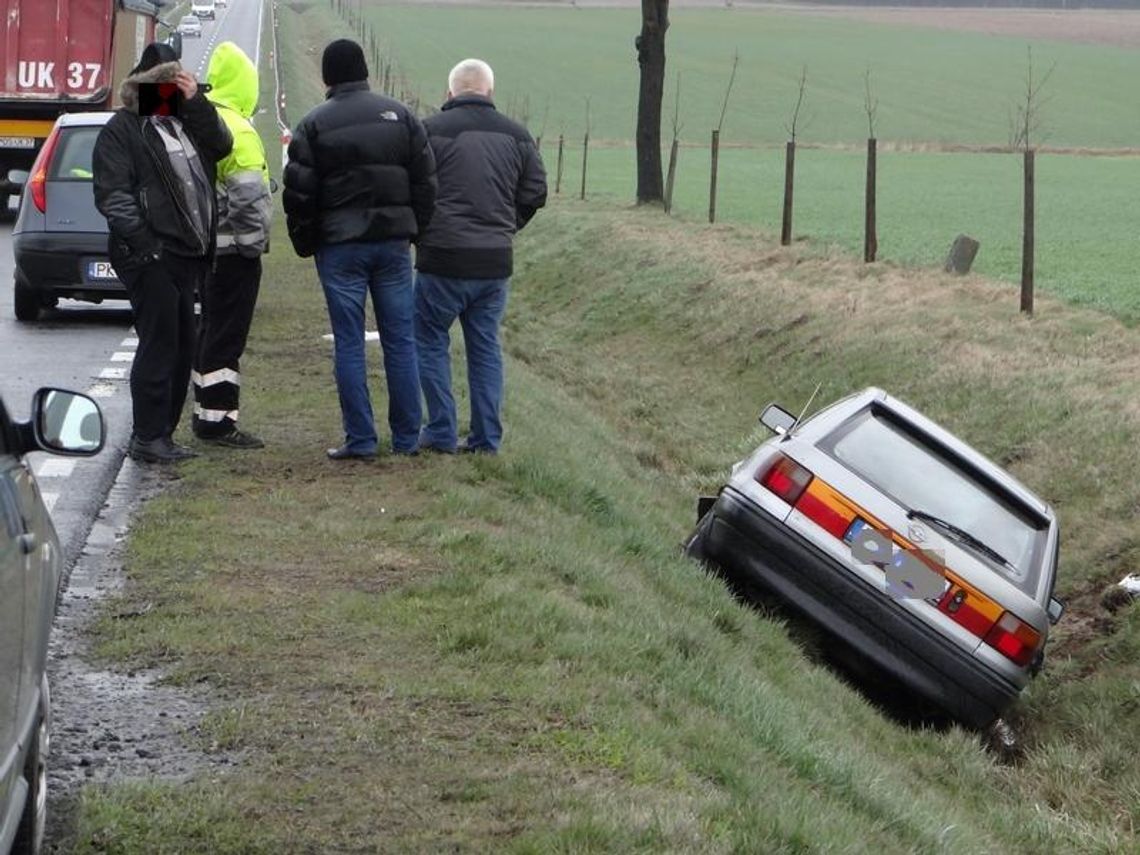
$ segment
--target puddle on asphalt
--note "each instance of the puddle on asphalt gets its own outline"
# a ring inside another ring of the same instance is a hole
[[[126,584],[120,555],[132,516],[142,503],[170,485],[172,472],[163,468],[142,467],[126,459],[71,572],[60,602],[49,648],[49,675],[53,717],[49,766],[49,805],[48,850],[65,837],[76,796],[83,785],[138,779],[184,781],[204,773],[215,775],[236,763],[235,755],[201,751],[198,730],[210,700],[205,694],[162,685],[162,671],[114,671],[92,663],[89,629],[107,597]]]

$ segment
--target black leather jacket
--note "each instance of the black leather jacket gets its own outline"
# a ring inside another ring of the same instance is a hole
[[[155,127],[137,112],[137,83],[162,81],[178,69],[174,62],[128,78],[123,87],[124,105],[101,130],[93,152],[93,179],[96,208],[104,215],[110,228],[109,257],[117,272],[135,270],[169,253],[201,258],[201,249],[186,237],[194,233],[180,185]],[[184,102],[181,117],[184,130],[194,144],[211,186],[216,182],[216,163],[230,152],[233,138],[213,106],[200,91],[195,97]],[[208,257],[213,257],[216,241],[216,212],[212,205]],[[129,95],[132,84],[134,97]]]
[[[290,239],[299,256],[311,256],[320,245],[397,238],[413,239],[424,230],[432,215],[436,193],[435,160],[422,124],[402,102],[370,91],[366,81],[331,86],[326,101],[309,112],[294,130],[285,171],[283,201]]]

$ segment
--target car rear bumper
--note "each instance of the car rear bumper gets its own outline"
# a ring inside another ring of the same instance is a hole
[[[1019,695],[1018,687],[977,660],[900,605],[730,487],[725,487],[700,525],[697,538],[690,542],[689,553],[773,591],[784,601],[963,723],[980,728],[989,724]]]
[[[105,298],[126,299],[126,292],[122,282],[116,279],[95,279],[88,276],[89,262],[108,262],[106,233],[23,232],[12,236],[17,278],[47,295],[73,297],[98,301]]]

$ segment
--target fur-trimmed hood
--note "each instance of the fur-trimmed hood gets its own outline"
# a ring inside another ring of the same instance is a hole
[[[125,79],[121,85],[119,95],[124,108],[130,112],[138,114],[138,87],[140,83],[157,83],[170,82],[182,68],[180,62],[168,62],[156,65],[149,69],[132,75]]]

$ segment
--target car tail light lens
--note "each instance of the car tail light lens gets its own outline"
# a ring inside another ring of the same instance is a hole
[[[1028,665],[1039,647],[1041,639],[1040,634],[1031,627],[1009,612],[1004,612],[985,637],[985,642],[1000,652],[1019,666]]]
[[[788,503],[794,506],[811,481],[813,476],[811,472],[786,456],[780,455],[772,465],[765,471],[758,473],[757,479],[760,484]]]
[[[33,165],[28,185],[35,207],[42,213],[46,212],[46,188],[47,174],[59,137],[59,128],[57,127],[52,130],[40,151]]]

